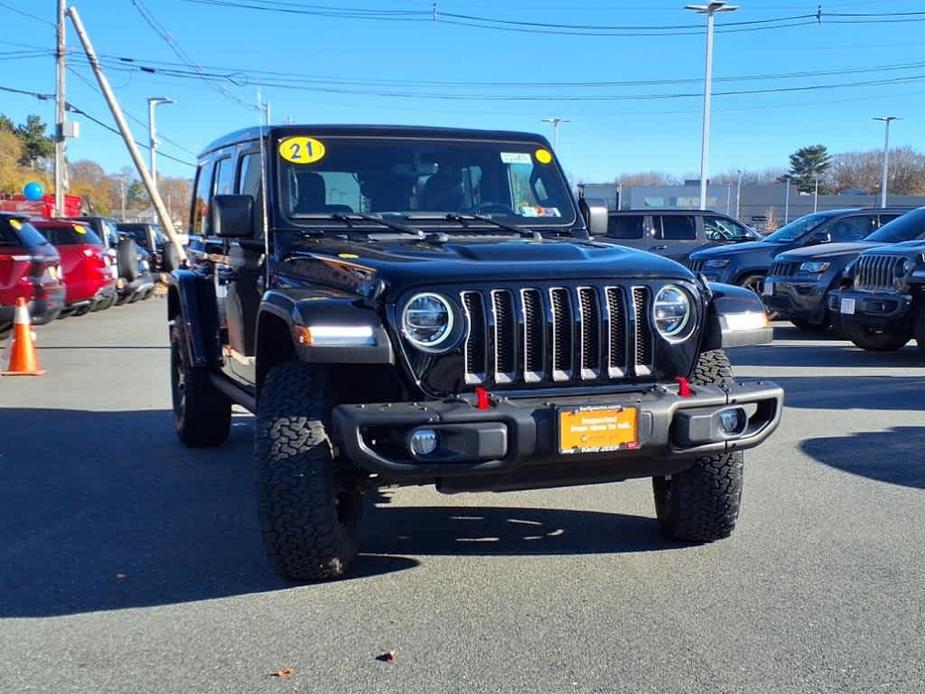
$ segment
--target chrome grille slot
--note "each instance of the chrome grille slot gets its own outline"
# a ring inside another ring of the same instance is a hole
[[[578,291],[578,297],[580,320],[580,377],[585,380],[598,378],[600,374],[601,358],[601,315],[597,292],[593,287],[580,287]]]
[[[574,347],[573,320],[570,296],[568,290],[564,288],[555,288],[550,290],[552,312],[553,332],[552,366],[553,380],[561,381],[570,379],[572,374],[573,352]]]
[[[652,373],[654,348],[649,316],[649,290],[644,287],[633,287],[632,291],[634,311],[635,370],[637,375],[648,375]]]
[[[698,273],[702,272],[705,262],[704,260],[688,259],[687,264],[688,269],[693,272]]]
[[[627,358],[626,350],[627,344],[625,299],[622,290],[617,287],[606,287],[608,318],[608,375],[612,378],[626,376]]]
[[[524,366],[524,377],[527,382],[536,382],[542,380],[545,372],[545,340],[544,340],[546,324],[542,300],[542,293],[536,289],[526,289],[521,292],[524,320],[524,340],[523,344]]]
[[[792,263],[779,261],[773,263],[770,267],[769,272],[769,276],[778,277],[787,277],[795,275],[798,271],[799,265],[798,263]]]
[[[468,291],[463,293],[463,305],[467,315],[469,330],[465,346],[465,376],[466,383],[477,384],[485,382],[487,375],[486,363],[487,349],[486,339],[487,335],[486,317],[480,292]]]
[[[499,383],[509,383],[515,379],[516,363],[516,322],[513,295],[510,290],[493,290],[491,294],[494,313],[494,333],[495,355],[494,365],[495,381]]]

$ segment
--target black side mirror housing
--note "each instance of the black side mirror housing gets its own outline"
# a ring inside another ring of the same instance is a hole
[[[254,229],[253,211],[254,197],[247,195],[214,195],[209,209],[211,233],[216,236],[224,238],[239,238],[252,236]]]
[[[822,231],[824,232],[814,232],[811,236],[807,245],[817,245],[826,244],[831,242],[831,237],[830,233]]]
[[[581,198],[579,201],[579,207],[589,231],[592,236],[602,235],[606,234],[608,227],[608,210],[603,200],[595,199]]]

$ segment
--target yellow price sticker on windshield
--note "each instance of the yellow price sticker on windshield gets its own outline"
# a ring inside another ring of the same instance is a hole
[[[295,164],[309,164],[314,163],[323,159],[326,153],[326,149],[323,143],[316,139],[309,137],[301,136],[284,138],[280,143],[279,148],[279,153],[282,159]]]
[[[537,149],[534,155],[537,161],[542,164],[548,164],[552,162],[553,158],[552,153],[548,150],[544,148],[539,148],[541,149]]]
[[[20,222],[18,220],[14,219],[9,219],[9,223],[11,227],[15,230],[21,230],[22,226]]]
[[[79,234],[82,235],[86,234],[86,229],[84,226],[80,225],[74,225],[74,231]]]

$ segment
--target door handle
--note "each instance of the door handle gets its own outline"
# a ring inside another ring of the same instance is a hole
[[[667,250],[668,246],[666,245],[655,245],[650,247],[650,250],[655,251]]]

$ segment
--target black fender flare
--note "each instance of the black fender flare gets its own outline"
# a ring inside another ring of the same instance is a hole
[[[708,283],[711,296],[707,311],[705,327],[701,349],[707,351],[731,347],[763,344],[773,341],[773,329],[768,325],[766,309],[760,298],[752,291],[738,286],[719,283]]]
[[[219,367],[222,362],[219,329],[218,309],[214,286],[209,277],[191,270],[177,270],[169,274],[168,289],[168,320],[183,320],[187,339],[187,351],[190,361],[194,366],[209,367]]]
[[[288,328],[294,351],[301,361],[313,363],[338,364],[395,364],[395,356],[392,342],[379,314],[362,299],[352,294],[333,291],[291,290],[284,293],[277,290],[268,290],[262,298],[258,314],[258,365],[261,360],[260,348],[261,340],[259,336],[266,316],[271,315],[285,323]],[[365,341],[358,339],[352,344],[311,344],[307,339],[311,327],[320,325],[352,328],[369,327],[369,337]]]

